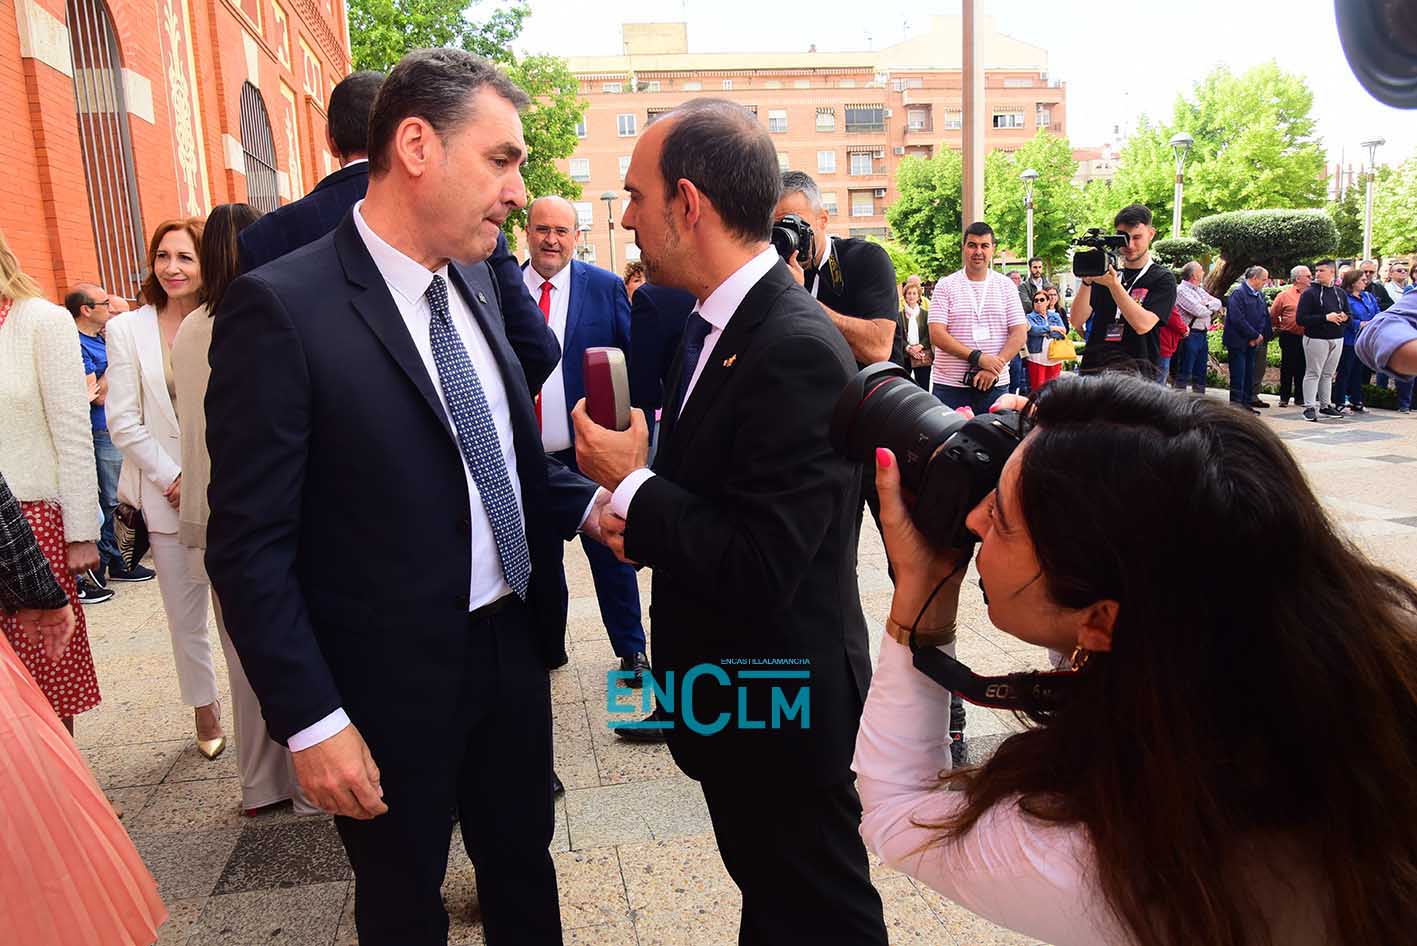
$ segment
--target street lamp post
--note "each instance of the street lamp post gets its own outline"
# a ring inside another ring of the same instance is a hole
[[[1374,182],[1376,169],[1375,160],[1375,154],[1378,147],[1385,144],[1385,138],[1377,137],[1361,142],[1360,146],[1368,152],[1368,171],[1366,185],[1365,208],[1362,257],[1366,261],[1371,255],[1371,243],[1374,195]]]
[[[1025,183],[1025,193],[1024,202],[1026,213],[1026,231],[1027,259],[1031,260],[1034,255],[1034,212],[1033,193],[1034,183],[1040,174],[1033,168],[1026,168],[1019,177]]]
[[[1173,239],[1181,236],[1183,178],[1183,172],[1186,156],[1194,141],[1193,137],[1189,133],[1179,132],[1169,140],[1175,156],[1175,177],[1173,201],[1173,219],[1171,233]]]
[[[610,267],[611,272],[617,272],[616,255],[614,241],[614,233],[615,225],[613,217],[613,205],[618,196],[616,192],[606,191],[601,195],[600,199],[605,202],[607,209],[607,216],[609,239]]]

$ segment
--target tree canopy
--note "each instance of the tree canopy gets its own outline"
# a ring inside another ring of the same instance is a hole
[[[1293,266],[1333,253],[1339,237],[1329,215],[1323,210],[1267,209],[1230,212],[1203,218],[1193,227],[1193,238],[1218,249],[1223,263],[1214,269],[1207,281],[1207,291],[1222,296],[1249,265],[1263,265],[1273,274],[1284,274]]]
[[[1373,250],[1385,257],[1417,252],[1417,152],[1392,171],[1385,175],[1386,168],[1380,169],[1375,189],[1373,235]]]
[[[1033,188],[1034,209],[1034,253],[1056,267],[1066,261],[1072,233],[1082,205],[1082,195],[1072,182],[1077,166],[1066,138],[1040,131],[1036,136],[1013,152],[991,151],[985,161],[985,218],[994,229],[999,246],[1022,258],[1027,252],[1026,233],[1025,184],[1019,177],[1029,167],[1039,173]]]
[[[887,211],[887,220],[895,237],[919,263],[925,275],[935,279],[961,267],[962,159],[959,152],[944,146],[929,159],[917,157],[906,157],[898,164],[896,180],[899,197]]]

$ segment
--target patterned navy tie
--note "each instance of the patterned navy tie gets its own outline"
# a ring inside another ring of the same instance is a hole
[[[490,520],[505,579],[519,597],[526,600],[531,564],[520,513],[483,388],[462,341],[451,321],[447,285],[442,276],[435,275],[425,294],[431,311],[430,334],[432,349],[441,387],[456,430],[459,448],[481,496],[481,502]]]
[[[706,339],[711,330],[711,326],[696,309],[689,317],[685,328],[683,354],[676,403],[677,410],[682,413],[686,396]]]

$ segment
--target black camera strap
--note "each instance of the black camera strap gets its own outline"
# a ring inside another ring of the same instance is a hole
[[[916,669],[944,688],[956,693],[969,702],[981,706],[1033,713],[1055,711],[1064,705],[1071,690],[1079,680],[1075,671],[1039,671],[1019,672],[998,676],[981,676],[950,655],[932,646],[918,646],[913,631],[911,637],[912,663]]]

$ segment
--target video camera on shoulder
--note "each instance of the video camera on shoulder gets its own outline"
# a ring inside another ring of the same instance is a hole
[[[795,252],[799,263],[805,268],[812,263],[813,228],[809,222],[798,214],[788,214],[774,223],[771,233],[771,242],[784,261],[788,261]]]
[[[1095,277],[1104,275],[1109,267],[1120,272],[1121,267],[1117,251],[1121,248],[1127,246],[1130,238],[1127,233],[1105,233],[1099,228],[1090,228],[1080,237],[1074,240],[1072,246],[1087,247],[1074,253],[1071,270],[1076,277]]]

